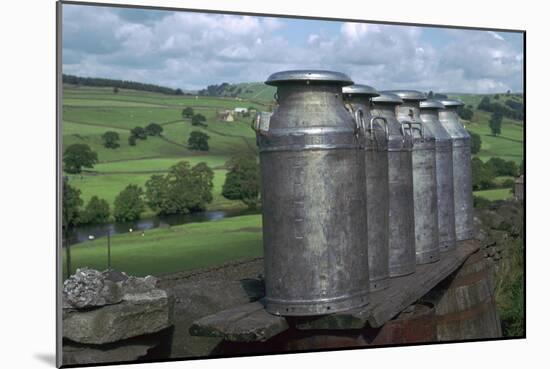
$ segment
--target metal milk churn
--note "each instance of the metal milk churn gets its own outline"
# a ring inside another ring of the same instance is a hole
[[[438,216],[439,240],[440,251],[446,251],[454,249],[456,245],[454,214],[453,166],[452,163],[452,139],[439,120],[439,110],[444,109],[444,105],[435,100],[420,101],[420,117],[425,127],[431,131],[435,137],[436,167],[437,200]]]
[[[462,124],[460,123],[457,110],[460,106],[464,105],[461,101],[450,99],[439,100],[446,108],[439,111],[439,119],[441,123],[450,135],[452,139],[452,144],[454,191],[455,223],[456,235],[457,241],[472,239],[474,235],[473,222],[473,197],[472,188],[471,157],[470,136]]]
[[[403,104],[397,106],[397,116],[398,120],[409,125],[413,134],[413,148],[412,152],[413,172],[414,215],[415,227],[415,238],[416,260],[417,264],[423,264],[437,261],[440,257],[439,251],[437,193],[436,180],[436,168],[435,135],[421,122],[419,105],[420,101],[426,100],[426,96],[421,92],[409,90],[401,90],[397,91],[390,91],[402,98]]]
[[[367,228],[368,238],[365,242],[368,248],[370,292],[372,292],[386,288],[389,283],[388,244],[388,154],[387,150],[388,134],[386,119],[382,117],[373,117],[370,112],[371,98],[380,95],[375,89],[366,85],[353,84],[355,85],[343,87],[342,91],[346,106],[361,128],[362,136],[365,140],[365,167],[367,202]]]
[[[273,314],[291,316],[320,315],[355,308],[368,303],[368,256],[365,241],[367,237],[366,219],[365,166],[359,128],[344,106],[341,87],[353,83],[346,74],[328,71],[299,70],[273,73],[265,83],[277,87],[276,97],[279,105],[270,118],[268,131],[258,132],[262,187],[263,236],[266,292],[265,303],[267,311]]]
[[[388,128],[388,215],[388,227],[389,273],[390,277],[397,277],[413,273],[416,265],[415,252],[413,187],[412,160],[412,140],[409,127],[398,121],[396,117],[396,106],[403,103],[402,99],[397,95],[389,93],[381,93],[380,96],[372,98],[371,115],[385,117]]]

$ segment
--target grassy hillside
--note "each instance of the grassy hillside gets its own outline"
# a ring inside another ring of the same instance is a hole
[[[230,123],[218,121],[217,110],[239,107],[252,107],[264,111],[273,101],[274,88],[260,83],[244,83],[236,85],[219,97],[203,97],[166,95],[152,92],[121,89],[115,94],[112,88],[65,85],[64,90],[62,131],[64,148],[73,143],[85,143],[98,153],[99,163],[79,175],[69,175],[70,183],[81,190],[84,201],[95,195],[108,200],[112,209],[115,196],[129,184],[144,185],[151,175],[166,172],[168,168],[181,160],[188,160],[192,165],[205,161],[215,172],[213,200],[208,209],[232,209],[245,207],[241,202],[224,199],[221,192],[227,170],[225,163],[234,154],[257,153],[254,132],[249,128],[252,117],[242,118]],[[253,215],[212,222],[190,224],[148,231],[142,236],[139,232],[112,236],[112,256],[114,268],[136,275],[159,274],[203,267],[235,259],[261,256],[261,216]],[[501,136],[492,137],[487,124],[491,114],[475,109],[483,95],[456,95],[474,108],[474,117],[471,122],[464,122],[468,129],[482,136],[482,149],[478,156],[487,161],[492,155],[520,163],[523,153],[523,123],[504,118]],[[106,267],[105,238],[72,246],[72,268],[86,266],[101,269]],[[161,137],[150,137],[134,146],[128,144],[129,131],[136,126],[145,126],[152,122],[162,124],[164,132]],[[210,152],[189,151],[186,144],[189,133],[194,130],[201,130],[210,136]],[[206,116],[208,127],[192,127],[190,121],[181,117],[181,110],[187,106]],[[120,148],[107,150],[102,144],[101,135],[109,130],[118,132],[121,138]],[[478,191],[476,195],[486,197],[490,200],[511,197],[509,189]],[[153,215],[148,209],[146,215]]]
[[[76,143],[85,143],[98,153],[99,163],[91,170],[86,170],[80,175],[69,175],[70,183],[82,191],[82,197],[86,201],[94,195],[104,198],[112,205],[117,194],[129,184],[144,185],[151,175],[166,172],[169,167],[182,160],[187,160],[193,165],[200,162],[206,162],[214,171],[214,201],[209,205],[209,209],[243,208],[242,203],[225,199],[220,195],[226,172],[225,163],[232,155],[242,153],[256,153],[255,135],[250,126],[251,117],[237,118],[235,122],[222,122],[217,117],[218,110],[240,107],[253,107],[261,110],[263,105],[241,99],[219,97],[198,97],[166,95],[158,93],[120,89],[116,95],[110,87],[79,87],[64,85],[62,124],[63,147]],[[145,126],[152,122],[162,124],[164,132],[161,137],[149,137],[145,140],[138,140],[136,146],[129,146],[128,141],[131,129],[137,126]],[[202,131],[209,135],[210,152],[191,151],[187,147],[187,140],[190,133],[195,130]],[[191,125],[189,119],[182,119],[181,112],[184,107],[191,107],[206,117],[208,126],[199,128]],[[101,135],[107,131],[116,131],[120,136],[120,147],[116,149],[108,149],[103,146]]]
[[[507,160],[515,161],[518,167],[523,159],[524,137],[524,122],[507,118],[503,118],[501,129],[501,134],[497,136],[492,136],[489,126],[489,122],[491,113],[476,109],[483,97],[488,96],[491,103],[504,105],[506,100],[510,99],[516,102],[524,103],[523,96],[500,94],[497,100],[494,94],[490,95],[468,94],[461,94],[459,95],[450,95],[450,97],[458,98],[464,102],[465,106],[473,110],[474,115],[471,121],[462,121],[467,129],[481,136],[482,144],[480,152],[475,155],[485,162],[492,157],[497,157]],[[485,197],[489,200],[501,200],[511,198],[512,194],[509,189],[490,189],[492,190],[478,191],[474,193],[477,196]],[[497,182],[502,182],[505,178],[497,178]]]
[[[471,121],[463,121],[466,128],[480,135],[482,140],[482,146],[481,150],[476,156],[485,161],[492,157],[499,157],[506,160],[512,160],[519,164],[523,158],[523,150],[524,138],[523,134],[524,124],[522,121],[504,118],[502,122],[501,135],[497,136],[492,136],[489,126],[489,122],[491,113],[476,109],[483,97],[487,96],[490,98],[490,102],[504,105],[506,100],[509,99],[520,103],[524,103],[523,97],[513,95],[499,94],[499,98],[495,100],[495,95],[465,94],[459,95],[450,95],[450,97],[458,98],[464,102],[467,107],[471,108],[474,112],[474,116]]]
[[[194,164],[203,161],[215,170],[215,194],[210,209],[242,207],[239,202],[224,199],[220,193],[226,171],[224,165],[228,158],[237,153],[256,152],[254,132],[250,129],[250,118],[243,118],[231,123],[218,121],[217,110],[239,107],[252,107],[264,111],[273,100],[275,88],[261,83],[242,83],[229,86],[218,97],[198,96],[176,96],[144,91],[121,89],[115,94],[112,88],[64,85],[62,130],[64,147],[74,143],[85,143],[98,153],[99,162],[93,170],[85,171],[82,176],[70,176],[72,184],[81,189],[85,201],[95,194],[112,202],[119,192],[129,183],[142,186],[152,174],[166,172],[169,167],[181,160],[187,160]],[[475,109],[485,95],[450,95],[459,98],[474,109],[474,117],[471,122],[463,122],[468,129],[481,135],[483,147],[477,156],[485,161],[492,157],[499,157],[520,163],[523,157],[523,123],[505,118],[502,125],[502,135],[491,136],[488,124],[490,113]],[[162,137],[151,137],[132,146],[128,144],[129,131],[136,126],[145,126],[152,122],[162,124],[164,131]],[[187,150],[186,140],[192,130],[203,131],[210,136],[210,149],[208,153]],[[208,128],[192,127],[188,119],[182,119],[181,112],[184,107],[190,107],[207,117]],[[102,146],[101,135],[108,130],[117,131],[121,138],[120,147],[116,149],[107,149]],[[498,100],[490,94],[491,102],[502,104],[508,99],[524,103],[522,97],[501,95]]]
[[[261,225],[261,215],[249,215],[202,223],[194,223],[146,231],[143,235],[139,232],[121,234],[111,237],[111,253],[112,267],[137,276],[156,275],[211,266],[233,260],[263,256]],[[71,247],[72,270],[85,266],[100,270],[107,269],[107,255],[106,240],[103,238],[77,245]],[[65,255],[63,255],[63,268],[66,268]]]

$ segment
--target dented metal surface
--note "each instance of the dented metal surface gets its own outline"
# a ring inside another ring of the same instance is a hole
[[[389,230],[388,219],[389,215],[388,202],[388,123],[384,117],[376,117],[371,114],[371,103],[370,99],[379,95],[375,89],[367,85],[354,84],[343,88],[344,100],[349,111],[361,128],[362,137],[365,141],[365,173],[366,181],[364,189],[367,197],[367,216],[366,223],[368,238],[365,243],[368,249],[370,290],[372,292],[387,288],[389,279],[388,230]]]
[[[449,99],[439,100],[446,108],[439,111],[439,120],[443,126],[452,138],[453,176],[456,240],[460,240],[473,239],[473,197],[472,188],[471,157],[470,136],[462,124],[460,123],[457,110],[463,103],[458,100]]]
[[[439,120],[439,110],[444,109],[444,105],[435,100],[420,101],[420,116],[425,126],[435,135],[436,169],[437,200],[438,214],[439,245],[442,252],[454,249],[456,246],[454,203],[452,149],[452,139]]]
[[[422,92],[408,90],[391,91],[403,99],[403,104],[397,106],[397,120],[410,125],[413,135],[413,148],[412,152],[413,162],[414,219],[415,223],[415,238],[416,260],[417,264],[422,264],[434,262],[440,259],[439,248],[438,211],[437,202],[435,137],[431,130],[421,121],[419,103],[427,98]]]
[[[267,311],[273,314],[293,316],[325,314],[355,308],[368,303],[368,256],[365,244],[368,229],[363,225],[366,218],[365,163],[358,127],[343,105],[341,86],[352,84],[350,78],[340,73],[321,71],[292,71],[275,73],[266,83],[277,87],[278,107],[271,117],[268,131],[258,135],[262,182],[264,256],[266,292],[265,303]]]
[[[413,273],[415,269],[414,208],[413,195],[412,152],[413,141],[408,127],[399,122],[396,117],[396,106],[402,104],[402,100],[398,95],[387,93],[381,93],[381,95],[372,99],[371,113],[376,116],[381,116],[385,118],[388,126],[388,220],[388,239],[389,273],[390,277],[397,277]]]

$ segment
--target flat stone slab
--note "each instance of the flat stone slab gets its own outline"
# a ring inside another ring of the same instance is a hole
[[[84,311],[64,309],[63,314],[63,336],[75,342],[89,344],[102,344],[115,342],[129,338],[157,332],[162,330],[172,325],[173,299],[169,297],[164,290],[155,289],[145,293],[129,294],[124,296],[124,300],[120,303]]]
[[[191,335],[198,336],[219,337],[225,340],[235,342],[262,342],[290,328],[285,318],[269,314],[265,309],[261,302],[257,301],[225,310],[213,315],[207,316],[196,321],[192,324],[189,330]]]
[[[210,315],[194,321],[189,330],[190,334],[194,336],[219,337],[232,342],[263,342],[288,329],[289,324],[300,330],[338,330],[361,329],[368,323],[371,327],[376,328],[380,327],[423,296],[462,265],[468,257],[480,248],[478,240],[460,241],[455,250],[444,253],[438,262],[418,266],[415,273],[407,276],[391,279],[389,288],[370,294],[371,301],[367,306],[347,311],[316,317],[299,318],[295,317],[287,319],[267,313],[260,301],[245,304]]]
[[[154,344],[128,344],[118,347],[105,349],[100,346],[96,347],[85,347],[73,346],[69,344],[65,344],[63,348],[63,365],[91,365],[106,363],[111,363],[121,361],[132,361],[137,360],[141,357],[145,356],[149,350],[154,347]]]

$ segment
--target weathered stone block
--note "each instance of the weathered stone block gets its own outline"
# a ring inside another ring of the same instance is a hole
[[[91,344],[102,344],[114,342],[136,336],[157,332],[172,325],[172,313],[173,301],[164,290],[155,289],[145,293],[125,294],[124,299],[121,303],[84,311],[65,309],[63,316],[63,336],[75,342]]]

